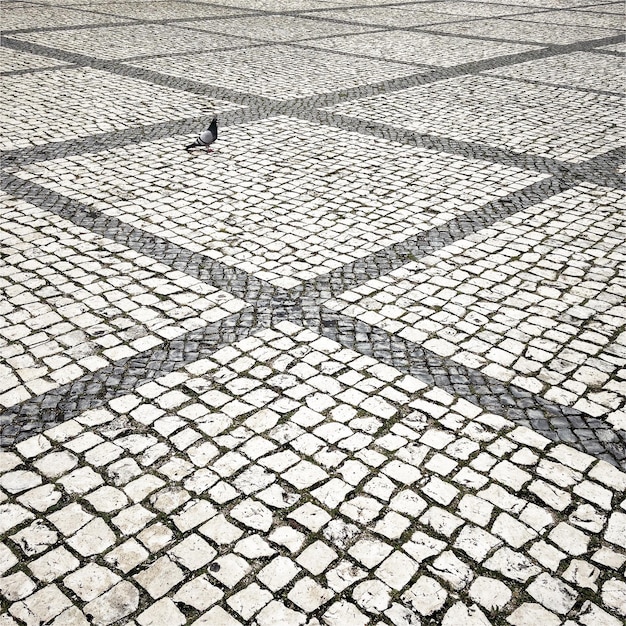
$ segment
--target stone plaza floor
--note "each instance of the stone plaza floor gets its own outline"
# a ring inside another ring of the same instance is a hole
[[[626,246],[624,4],[613,0],[432,0],[408,3],[379,0],[4,0],[2,7],[2,198],[0,228],[0,626],[238,626],[621,626],[626,620]],[[221,126],[213,152],[183,150],[215,113]]]

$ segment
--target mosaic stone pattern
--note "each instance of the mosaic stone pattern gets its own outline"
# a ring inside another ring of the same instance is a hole
[[[623,72],[623,59],[613,56],[579,52],[559,57],[558,63],[553,59],[547,60],[540,65],[538,62],[532,61],[496,70],[491,70],[486,73],[518,79],[536,81],[564,86],[602,90],[619,94],[623,93],[626,87],[626,79]]]
[[[235,32],[245,32],[248,37],[258,40],[277,42],[283,42],[303,40],[325,36],[338,36],[368,30],[364,27],[328,22],[313,22],[309,20],[287,15],[279,16],[259,16],[235,18],[194,23],[194,28],[201,28],[213,32],[229,35]]]
[[[458,15],[437,12],[438,3],[435,3],[425,10],[420,9],[409,12],[402,6],[362,8],[356,8],[341,10],[333,10],[324,13],[324,17],[344,22],[349,22],[382,27],[414,27],[458,21]]]
[[[0,48],[0,72],[4,73],[25,71],[42,68],[47,68],[62,65],[64,63],[40,56],[20,52],[6,48]]]
[[[523,15],[516,18],[521,20],[554,22],[555,23],[588,27],[595,28],[611,28],[624,29],[626,25],[626,16],[623,14],[599,14],[592,12],[549,11],[537,16],[535,15]],[[541,20],[537,20],[538,16]]]
[[[0,506],[5,542],[0,586],[12,618],[43,621],[104,624],[135,619],[136,623],[253,624],[372,624],[410,624],[429,619],[445,624],[471,619],[480,624],[505,614],[512,624],[538,619],[557,625],[565,614],[618,626],[625,584],[619,573],[626,559],[621,547],[626,521],[622,508],[626,475],[609,465],[496,416],[295,325],[285,322],[170,374],[17,445],[14,451],[0,453],[0,485],[9,495]]]
[[[536,21],[524,21],[517,19],[503,19],[476,20],[469,22],[458,21],[451,23],[439,24],[433,27],[426,26],[426,30],[436,30],[443,33],[461,35],[477,36],[481,38],[498,39],[509,41],[564,45],[585,40],[593,40],[621,33],[619,29],[607,28],[597,28],[589,29],[582,26],[558,23],[549,20],[539,19],[534,15]]]
[[[512,150],[577,163],[622,145],[624,139],[623,124],[614,122],[625,121],[620,96],[580,92],[549,85],[527,85],[522,92],[518,84],[486,75],[459,78],[404,90],[392,95],[377,96],[333,107],[332,112],[359,118],[376,118],[388,124],[415,131],[477,143],[486,143],[494,147],[505,146]]]
[[[463,63],[479,61],[495,56],[518,53],[533,49],[533,46],[506,42],[499,43],[464,39],[427,33],[403,31],[381,31],[358,35],[315,40],[310,42],[311,46],[344,53],[364,55],[423,65],[446,67],[454,66]]]
[[[372,80],[379,81],[412,75],[415,68],[394,62],[349,57],[331,52],[297,48],[284,45],[273,45],[187,56],[153,59],[131,63],[136,67],[152,69],[167,75],[190,78],[199,82],[231,89],[277,100],[287,100],[311,96],[322,93],[331,93],[340,88],[353,88]],[[293,71],[292,67],[298,67],[298,72]],[[262,81],[257,80],[259,76],[265,77]],[[301,80],[304,74],[307,81]]]
[[[559,195],[438,251],[435,255],[410,264],[346,293],[324,305],[408,338],[441,355],[479,369],[496,378],[546,396],[546,398],[596,416],[604,416],[618,428],[626,428],[625,368],[626,364],[626,335],[623,331],[626,320],[624,276],[620,269],[626,254],[626,197],[623,193],[592,187],[572,190]]]
[[[24,202],[3,198],[5,209],[0,217],[0,243],[3,253],[0,282],[5,298],[0,306],[0,351],[3,361],[0,371],[0,407],[9,407],[102,368],[113,362],[130,357],[239,311],[246,306],[244,302],[152,259],[97,236]]]
[[[113,23],[126,21],[123,18],[99,14],[94,12],[62,7],[45,7],[33,5],[32,6],[18,7],[7,10],[3,9],[2,17],[3,23],[3,31],[26,30],[37,28],[58,28],[71,26],[88,25],[103,23]]]
[[[404,239],[492,201],[502,191],[513,191],[541,179],[544,175],[426,151],[381,141],[359,148],[356,134],[338,131],[329,138],[323,126],[277,118],[224,132],[226,145],[213,157],[219,171],[207,179],[204,160],[181,154],[178,143],[142,144],[87,157],[78,163],[73,159],[37,164],[18,174],[157,236],[167,237],[190,249],[253,274],[276,285],[289,288]],[[120,187],[119,181],[126,172],[133,172],[133,178]],[[404,180],[401,187],[385,183],[395,177]],[[164,200],[148,200],[159,189]],[[162,179],[163,168],[168,168],[168,179]],[[422,181],[433,180],[431,187]]]
[[[437,0],[390,3],[383,0],[4,0],[0,71],[3,75],[0,219],[0,626],[621,626],[626,618],[626,226],[623,83],[624,4],[581,0]],[[184,150],[216,114],[220,133],[211,149]]]
[[[200,118],[212,115],[213,111],[235,109],[238,105],[219,100],[210,100],[202,96],[155,86],[143,81],[127,77],[113,77],[108,72],[87,68],[72,68],[60,73],[55,70],[45,70],[32,75],[3,77],[4,107],[7,117],[6,131],[0,138],[0,148],[7,150],[69,140],[76,137],[86,136],[144,126],[181,118]],[[124,91],[124,98],[114,105],[101,99],[100,93],[120,89]],[[23,100],[23,91],[26,87],[32,89],[35,95],[25,106]]]
[[[199,19],[246,14],[246,10],[231,9],[221,6],[214,6],[207,4],[168,0],[166,1],[161,0],[157,2],[147,2],[143,1],[133,2],[107,2],[98,7],[100,11],[108,14],[135,19],[148,20],[172,20]]]
[[[53,32],[34,32],[14,35],[18,39],[77,54],[110,60],[162,54],[164,49],[172,53],[208,51],[217,48],[237,47],[247,44],[247,40],[240,38],[207,33],[200,30],[193,30],[177,23],[168,25],[158,24],[148,24],[106,27],[97,29],[65,30]]]

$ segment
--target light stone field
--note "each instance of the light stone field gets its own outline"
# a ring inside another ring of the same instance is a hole
[[[623,2],[576,0],[219,0],[6,0],[2,3],[0,255],[0,626],[622,626],[626,621],[626,214]],[[216,114],[220,133],[212,152],[183,150]]]

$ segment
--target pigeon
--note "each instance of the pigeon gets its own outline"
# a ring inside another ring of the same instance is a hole
[[[189,150],[200,147],[205,147],[209,153],[213,151],[208,147],[215,142],[218,136],[217,122],[217,118],[213,118],[209,126],[199,134],[198,138],[184,149]]]

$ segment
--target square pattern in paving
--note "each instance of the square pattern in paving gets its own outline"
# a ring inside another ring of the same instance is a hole
[[[417,33],[405,31],[382,31],[379,32],[328,38],[309,42],[311,46],[347,53],[368,55],[389,60],[444,67],[483,60],[496,56],[520,53],[534,48],[534,46],[505,42],[492,42],[437,35],[429,33]]]
[[[581,11],[588,12],[614,14],[623,14],[623,7],[621,2],[612,2],[605,4],[603,3],[597,6],[593,5],[587,5],[579,8]]]
[[[618,29],[597,28],[591,29],[580,26],[562,24],[540,19],[532,22],[501,18],[496,19],[467,21],[443,24],[432,27],[425,26],[425,30],[435,30],[439,32],[461,35],[468,35],[513,41],[564,45],[580,41],[593,40],[620,34]]]
[[[370,29],[366,27],[314,20],[309,20],[287,15],[261,16],[243,17],[219,20],[211,20],[195,22],[192,27],[227,35],[245,32],[247,36],[255,39],[278,42],[284,42],[362,32]]]
[[[589,4],[588,0],[516,0],[516,6],[524,6],[529,8],[528,11],[546,10],[550,8],[557,9],[566,9],[577,10],[579,7],[582,10],[588,10]],[[495,2],[500,5],[501,0],[477,0],[483,2]],[[470,2],[474,2],[475,0],[467,0]],[[604,6],[603,2],[601,6]]]
[[[594,28],[600,28],[619,29],[623,31],[626,27],[626,16],[623,11],[619,14],[600,14],[595,12],[579,11],[550,11],[534,15],[532,14],[517,16],[516,19],[541,22],[571,25],[589,27],[592,33]]]
[[[618,155],[626,122],[619,98],[623,5],[582,0],[446,0],[392,4],[385,0],[50,0],[4,1],[3,124],[7,195],[0,197],[0,614],[0,626],[620,626],[626,618],[626,473],[626,389],[626,202]],[[221,132],[211,154],[183,150],[215,111]]]
[[[81,10],[77,8],[34,6],[7,10],[3,7],[2,15],[3,31],[24,30],[40,28],[48,28],[122,22],[127,21],[123,18],[110,15],[105,15],[95,12]]]
[[[236,47],[249,44],[248,40],[239,37],[210,34],[200,30],[194,30],[179,23],[174,25],[147,24],[49,32],[35,32],[15,35],[16,39],[22,40],[78,54],[109,60],[145,56],[197,51],[205,51],[217,48]]]
[[[76,159],[63,159],[31,165],[18,174],[153,234],[236,267],[279,286],[289,288],[411,236],[544,178],[544,174],[469,160],[462,157],[400,145],[382,140],[359,147],[361,137],[351,132],[335,130],[330,134],[325,126],[283,118],[224,130],[221,146],[214,154],[191,157],[180,150],[184,139],[131,146]],[[157,191],[161,194],[159,200],[149,200]],[[212,175],[207,178],[207,164],[211,164]],[[89,192],[97,182],[98,194]]]
[[[452,1],[418,3],[400,7],[397,9],[415,12],[432,11],[446,14],[467,16],[471,18],[480,17],[493,17],[511,15],[522,13],[527,13],[532,10],[520,3],[519,5],[515,4],[492,3],[476,1],[460,2],[452,0]]]
[[[289,11],[298,11],[304,8],[309,9],[324,9],[334,5],[326,0],[306,0],[303,7],[303,0],[256,0],[253,7],[258,10],[274,12]],[[222,0],[221,5],[242,8],[250,8],[250,2],[247,0]],[[341,3],[341,0],[333,0],[337,3]]]
[[[331,52],[297,48],[285,45],[250,47],[246,50],[230,50],[187,56],[149,59],[132,63],[132,65],[174,76],[189,78],[209,85],[227,88],[279,100],[290,100],[364,85],[370,82],[381,81],[415,74],[415,68],[404,64],[353,57]],[[301,80],[306,75],[306,81]]]
[[[365,626],[372,624],[488,624],[505,616],[510,624],[560,624],[564,617],[613,626],[620,625],[626,584],[623,579],[626,475],[605,463],[489,413],[291,323],[282,323],[183,368],[18,444],[13,451],[0,453],[1,529],[7,538],[2,548],[0,590],[8,616],[31,623],[90,624],[219,624]]]
[[[152,20],[167,19],[173,19],[217,17],[246,13],[246,11],[234,8],[229,8],[196,2],[170,1],[160,1],[120,2],[105,2],[97,7],[99,11],[108,13],[113,15],[131,18]]]
[[[12,149],[45,144],[168,121],[189,118],[209,118],[215,111],[234,110],[240,106],[218,100],[212,101],[205,96],[185,92],[122,76],[114,76],[105,71],[88,68],[72,68],[61,71],[44,70],[31,75],[3,77],[3,107],[7,117],[3,133],[0,137],[0,149]]]
[[[557,404],[570,406],[595,417],[603,417],[616,428],[626,429],[626,306],[626,282],[622,267],[626,258],[626,194],[590,186],[565,192],[421,259],[346,293],[326,306],[403,336],[440,355],[540,395]]]
[[[375,26],[398,27],[410,27],[458,21],[459,17],[453,14],[437,12],[438,3],[434,3],[425,10],[419,10],[408,11],[401,7],[372,7],[325,11],[322,17],[330,19]]]
[[[65,64],[64,62],[37,55],[17,51],[2,47],[0,50],[0,72],[14,72],[59,66]]]
[[[233,314],[246,306],[244,302],[154,260],[76,226],[52,214],[21,201],[3,196],[3,210],[0,216],[0,248],[4,257],[0,272],[0,286],[3,296],[0,306],[0,407],[6,408],[53,389],[120,360],[154,348],[164,342]]]
[[[365,119],[370,119],[426,134],[506,148],[519,153],[526,153],[578,163],[623,144],[626,113],[619,96],[579,92],[569,89],[540,85],[531,85],[500,79],[494,76],[481,75],[462,77],[402,90],[391,95],[375,96],[339,105],[328,110],[344,115]]]
[[[530,80],[542,81],[557,85],[578,87],[610,91],[619,94],[623,93],[626,87],[626,78],[623,59],[609,55],[602,55],[590,52],[578,52],[539,61],[531,61],[506,67],[488,71],[487,74]]]

